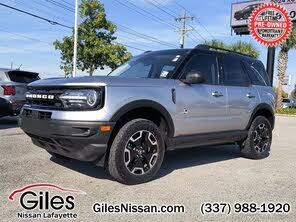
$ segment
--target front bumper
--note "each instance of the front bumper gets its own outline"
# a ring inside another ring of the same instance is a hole
[[[51,152],[74,159],[89,162],[94,162],[99,165],[103,165],[103,160],[107,149],[110,136],[115,123],[105,122],[91,122],[69,121],[54,120],[50,119],[43,120],[36,118],[32,115],[28,117],[22,114],[19,123],[20,126],[25,133],[30,136],[34,144]],[[107,126],[105,125],[111,126],[111,130],[108,132],[102,132],[100,129],[101,126]]]

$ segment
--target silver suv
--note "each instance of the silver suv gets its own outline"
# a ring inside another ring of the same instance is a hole
[[[231,144],[240,144],[242,156],[254,159],[262,159],[269,155],[274,124],[274,108],[275,94],[269,82],[267,74],[263,65],[260,61],[248,56],[221,49],[201,45],[193,49],[181,49],[151,52],[147,52],[134,58],[121,66],[106,77],[88,77],[38,81],[29,85],[27,95],[27,103],[24,107],[21,115],[20,124],[21,128],[31,137],[34,144],[45,149],[52,155],[56,157],[66,157],[91,162],[106,168],[113,178],[120,182],[127,184],[135,184],[149,181],[156,175],[162,164],[166,151],[178,149],[208,145]]]
[[[0,117],[18,115],[20,112],[21,108],[25,102],[25,96],[26,88],[27,84],[39,79],[38,73],[29,72],[18,70],[0,69]]]

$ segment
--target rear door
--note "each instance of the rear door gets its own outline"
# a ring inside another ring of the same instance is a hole
[[[192,73],[199,73],[207,80],[201,84],[194,84],[188,85],[179,80],[176,86],[177,104],[177,126],[176,132],[177,136],[182,135],[190,135],[226,131],[228,130],[226,126],[227,124],[226,99],[226,91],[224,87],[219,85],[219,69],[218,60],[216,54],[211,52],[205,52],[197,52],[191,56],[183,70],[181,79],[185,79],[187,74]]]
[[[253,86],[252,88],[251,82],[243,66],[243,62],[241,57],[233,55],[222,55],[223,79],[223,85],[225,86],[227,95],[227,110],[229,117],[229,128],[232,128],[232,130],[244,130],[248,123],[253,110],[259,102],[260,98],[259,97],[258,92]]]

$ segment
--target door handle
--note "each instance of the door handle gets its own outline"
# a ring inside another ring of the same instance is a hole
[[[255,98],[257,96],[250,94],[252,93],[248,93],[246,96],[249,98]]]
[[[223,94],[217,91],[216,91],[212,93],[212,96],[217,97],[222,97],[223,95]]]

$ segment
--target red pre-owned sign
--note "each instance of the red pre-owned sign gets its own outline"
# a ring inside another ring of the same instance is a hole
[[[249,19],[249,29],[252,36],[256,41],[263,45],[268,46],[276,46],[280,44],[286,40],[291,32],[292,26],[292,21],[287,10],[283,7],[277,4],[272,3],[268,3],[262,5],[255,9]]]

